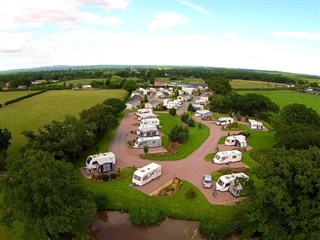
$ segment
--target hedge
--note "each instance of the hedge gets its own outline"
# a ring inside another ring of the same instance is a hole
[[[21,101],[21,100],[29,98],[34,96],[37,95],[41,94],[47,91],[47,89],[45,89],[45,90],[34,93],[20,97],[16,98],[17,99],[10,100],[5,102],[4,105],[9,105],[13,103]]]

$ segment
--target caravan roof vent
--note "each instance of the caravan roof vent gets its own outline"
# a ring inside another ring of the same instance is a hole
[[[140,170],[141,172],[145,172],[145,170],[143,169]]]

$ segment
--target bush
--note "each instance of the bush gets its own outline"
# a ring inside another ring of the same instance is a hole
[[[247,136],[245,137],[248,138],[252,135],[251,134],[250,132],[242,131],[243,132],[239,132],[239,135]]]
[[[198,126],[199,129],[202,129],[202,123],[199,123]]]
[[[176,114],[176,109],[175,108],[171,108],[169,109],[169,113],[171,116],[175,116]]]
[[[191,112],[195,112],[195,110],[192,104],[190,103],[188,106],[188,111]]]
[[[227,126],[228,129],[234,128],[238,128],[238,123],[236,122],[232,122],[234,123],[229,123]]]
[[[97,207],[97,210],[106,210],[108,207],[108,200],[105,194],[101,193],[98,193],[94,195],[94,200]]]
[[[189,188],[185,195],[186,198],[190,199],[194,199],[196,196],[196,192],[191,188]]]
[[[144,145],[144,148],[143,149],[145,154],[147,154],[149,150],[149,146],[148,145]]]
[[[188,127],[194,127],[195,125],[195,120],[193,118],[189,118],[187,122]]]
[[[234,231],[233,226],[231,223],[227,222],[222,222],[224,223],[218,222],[217,222],[214,220],[209,218],[205,218],[200,220],[199,227],[200,232],[207,235],[210,239],[215,240],[216,240],[228,237],[228,236],[232,235],[233,231]]]
[[[156,224],[161,222],[165,217],[165,215],[163,211],[157,207],[152,207],[137,207],[130,209],[129,214],[129,218],[131,222],[137,225],[142,226],[148,226]]]
[[[187,123],[188,118],[189,120],[190,115],[187,113],[183,113],[180,118],[181,121],[185,123]]]
[[[187,141],[189,137],[189,131],[187,127],[186,127],[175,125],[175,127],[170,131],[169,135],[169,139],[173,142],[183,143]]]
[[[100,178],[104,181],[109,181],[110,180],[110,176],[108,175],[104,175]]]

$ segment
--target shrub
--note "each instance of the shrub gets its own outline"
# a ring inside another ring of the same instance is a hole
[[[234,229],[232,224],[228,222],[222,222],[224,223],[218,222],[215,221],[215,220],[208,218],[204,218],[200,220],[199,226],[200,232],[207,235],[210,239],[215,240],[216,240],[228,237],[229,236],[233,233]]]
[[[191,112],[195,112],[195,110],[192,104],[190,103],[188,106],[188,111]]]
[[[189,120],[190,115],[187,113],[183,113],[180,118],[181,121],[185,123],[187,123],[188,118]]]
[[[171,108],[169,109],[169,113],[171,116],[175,116],[176,114],[176,109],[175,108]]]
[[[143,149],[145,154],[147,154],[149,150],[149,146],[148,145],[144,145],[144,148]]]
[[[194,199],[196,196],[196,192],[191,188],[189,188],[185,195],[186,198],[190,199]]]
[[[228,129],[234,128],[238,128],[238,123],[236,122],[232,122],[234,123],[229,123],[227,126]]]
[[[164,213],[161,209],[157,207],[152,206],[150,207],[137,207],[130,209],[129,214],[129,218],[131,221],[133,223],[140,226],[148,226],[153,225],[159,223],[165,218],[165,214]]]
[[[103,181],[109,181],[110,177],[109,175],[104,175],[101,177]]]
[[[199,123],[198,126],[199,129],[202,129],[202,123]]]
[[[108,207],[108,200],[105,194],[101,193],[98,193],[94,195],[94,200],[97,207],[97,210],[106,210]]]
[[[250,132],[242,131],[243,132],[239,132],[239,135],[247,136],[245,137],[248,138],[252,135],[251,134]]]
[[[187,122],[188,127],[194,127],[195,125],[195,120],[193,118],[189,118]]]
[[[175,125],[175,127],[170,131],[169,135],[169,139],[173,142],[183,143],[187,141],[189,137],[189,131],[187,127],[186,127]]]

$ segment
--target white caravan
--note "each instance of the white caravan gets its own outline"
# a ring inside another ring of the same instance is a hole
[[[204,119],[208,119],[212,118],[213,114],[211,111],[207,110],[198,110],[195,112],[195,116],[198,117],[202,117]]]
[[[138,116],[138,120],[140,121],[144,119],[154,119],[158,117],[153,113],[144,113],[146,114],[142,114]]]
[[[216,122],[216,125],[225,126],[229,124],[234,122],[233,118],[229,117],[223,117],[219,118]]]
[[[231,151],[224,151],[218,152],[215,156],[213,160],[213,163],[220,164],[228,163],[232,162],[236,162],[241,161],[242,157],[242,152],[241,152],[237,150],[233,150]]]
[[[138,127],[136,132],[139,136],[146,137],[158,136],[159,134],[159,132],[156,126],[154,125],[143,125]]]
[[[160,124],[160,120],[157,118],[153,118],[149,119],[145,119],[141,120],[140,125],[140,126],[151,125],[159,126]]]
[[[113,170],[114,170],[116,161],[115,154],[111,152],[105,152],[107,153],[102,153],[88,156],[88,157],[86,160],[86,167],[91,170],[97,169],[96,170],[99,172],[107,172]]]
[[[228,136],[225,140],[224,144],[227,146],[236,146],[242,148],[246,148],[247,146],[246,137],[242,135],[231,135],[233,136]]]
[[[151,163],[137,170],[133,173],[132,182],[135,185],[142,186],[147,183],[161,176],[161,165],[155,163]]]
[[[145,145],[149,147],[160,147],[161,145],[161,138],[158,136],[154,136],[156,137],[142,137],[137,139],[133,147],[136,148],[144,148]]]
[[[246,174],[242,173],[234,173],[232,174],[224,175],[220,177],[216,183],[216,189],[217,191],[221,191],[225,192],[228,191],[231,184],[234,181],[238,178],[244,178],[249,179],[249,178]]]
[[[142,114],[153,113],[152,109],[149,109],[145,108],[143,109],[138,109],[136,113],[137,117],[138,117]]]
[[[245,185],[249,179],[249,178],[246,174],[246,177],[240,177],[245,179],[246,180],[240,183],[239,180],[236,179],[231,182],[229,187],[229,191],[234,197],[238,197],[241,196],[241,193]]]
[[[262,130],[264,126],[263,125],[261,122],[249,119],[249,125],[251,129],[256,130]]]

